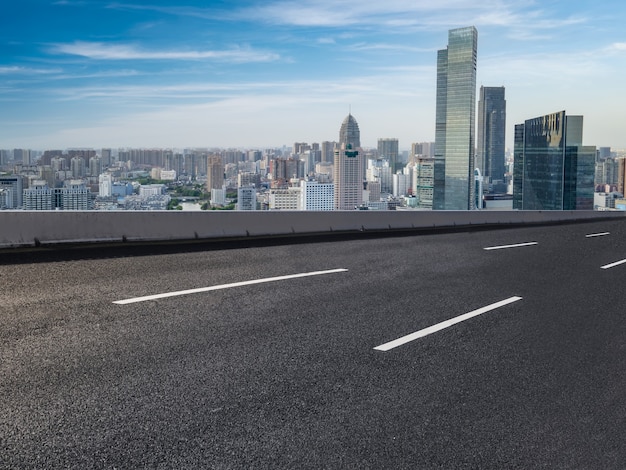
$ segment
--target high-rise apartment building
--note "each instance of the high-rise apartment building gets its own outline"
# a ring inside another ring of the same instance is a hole
[[[479,169],[485,184],[497,181],[503,181],[505,172],[505,142],[506,110],[505,87],[488,87],[480,86],[478,107],[476,168]]]
[[[96,177],[100,175],[101,174],[103,169],[102,160],[100,157],[96,156],[95,157],[91,157],[89,160],[89,168],[88,175],[92,177]]]
[[[400,162],[398,161],[399,155],[399,144],[398,139],[394,138],[379,138],[377,147],[378,153],[379,158],[382,158],[388,161],[393,175],[400,169]]]
[[[86,173],[86,168],[85,159],[80,156],[76,156],[71,158],[70,163],[70,168],[72,175],[72,177],[77,179],[85,177]]]
[[[434,158],[435,154],[435,142],[419,142],[417,143],[411,143],[411,156],[413,157],[418,156]]]
[[[23,190],[23,208],[26,210],[34,210],[38,211],[49,210],[54,210],[53,191],[44,180],[34,180],[28,188]]]
[[[112,152],[110,148],[102,148],[101,153],[102,164],[104,168],[108,168],[112,166],[113,162],[112,156]]]
[[[207,181],[206,186],[208,191],[210,192],[215,189],[221,189],[224,184],[224,175],[225,169],[221,157],[212,155],[207,157]]]
[[[112,186],[113,182],[112,175],[108,173],[104,173],[99,175],[99,197],[112,197]]]
[[[62,210],[86,210],[90,209],[90,193],[89,188],[87,188],[83,180],[71,180],[65,182],[61,191],[62,203]]]
[[[438,51],[437,60],[436,134],[435,143],[435,169],[433,203],[433,209],[442,210],[467,210],[473,208],[474,194],[474,169],[476,77],[477,51],[477,31],[475,27],[467,27],[448,31],[448,48]]]
[[[567,116],[565,110],[528,120],[515,126],[513,191],[513,208],[521,210],[593,210],[596,148],[592,146],[582,146],[583,116]]]

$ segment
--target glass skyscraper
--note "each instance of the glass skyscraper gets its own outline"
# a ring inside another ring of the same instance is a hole
[[[485,87],[481,86],[479,95],[478,110],[478,120],[477,141],[476,166],[480,171],[486,183],[504,180],[505,168],[505,140],[506,110],[505,91],[504,87]]]
[[[383,158],[387,160],[391,169],[392,174],[395,174],[400,169],[399,154],[399,143],[398,139],[394,138],[379,138],[377,147],[378,153],[379,158]]]
[[[474,168],[476,79],[477,47],[477,30],[473,26],[449,31],[447,48],[438,51],[437,62],[436,134],[435,139],[435,170],[433,204],[433,210],[466,210],[474,208]]]
[[[596,147],[582,145],[583,116],[566,116],[565,110],[532,119],[515,126],[513,200],[513,208],[521,210],[593,210],[595,163]]]

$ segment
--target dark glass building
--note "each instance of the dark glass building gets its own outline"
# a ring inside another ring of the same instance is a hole
[[[505,138],[506,114],[505,87],[485,87],[481,86],[479,95],[478,110],[478,118],[476,166],[482,174],[485,185],[495,181],[503,181],[505,172]]]
[[[583,116],[566,116],[565,110],[532,119],[515,126],[513,192],[513,208],[521,210],[593,210],[593,202],[596,147],[586,147],[582,145],[582,134]]]
[[[433,201],[433,209],[442,210],[466,210],[474,208],[475,112],[476,91],[477,31],[473,26],[449,31],[447,48],[438,51],[437,62],[437,79],[435,153],[435,167]]]

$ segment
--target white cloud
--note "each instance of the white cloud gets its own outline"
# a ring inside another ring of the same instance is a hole
[[[199,50],[177,51],[165,50],[155,51],[143,50],[131,44],[113,44],[98,42],[89,42],[78,41],[68,44],[55,44],[51,46],[51,53],[74,55],[97,60],[203,60],[210,59],[222,61],[242,63],[247,62],[265,62],[278,60],[280,56],[274,53],[255,50],[245,47],[226,50]]]
[[[626,51],[626,43],[621,42],[618,42],[611,44],[608,49],[609,52],[621,52]]]
[[[25,75],[32,74],[40,75],[60,73],[62,69],[40,69],[27,67],[17,66],[0,66],[0,75],[19,74]]]

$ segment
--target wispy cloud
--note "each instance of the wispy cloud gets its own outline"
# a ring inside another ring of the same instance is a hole
[[[242,63],[249,62],[267,62],[279,60],[280,56],[275,53],[257,50],[247,47],[242,47],[225,50],[144,50],[130,44],[114,44],[98,42],[89,42],[78,41],[68,44],[55,44],[50,47],[51,53],[74,55],[97,60],[211,60]]]
[[[622,42],[617,42],[612,44],[606,49],[610,52],[625,52],[626,50],[626,43]]]
[[[381,51],[394,52],[407,53],[432,52],[436,50],[435,48],[423,48],[401,44],[387,43],[358,43],[347,46],[347,49],[353,51]]]
[[[20,74],[21,75],[39,75],[60,73],[62,69],[42,69],[26,67],[18,66],[0,66],[0,75]]]

